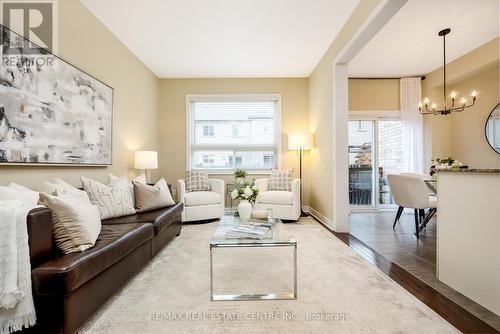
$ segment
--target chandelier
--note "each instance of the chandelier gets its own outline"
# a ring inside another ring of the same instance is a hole
[[[444,108],[438,108],[436,103],[434,101],[431,105],[429,100],[426,96],[423,101],[423,103],[419,103],[419,112],[423,115],[431,115],[429,114],[438,115],[447,115],[453,112],[460,112],[474,105],[476,101],[477,94],[475,90],[472,91],[470,97],[471,95],[472,100],[468,105],[466,97],[462,97],[458,103],[457,100],[457,95],[455,91],[452,91],[450,95],[451,99],[451,105],[448,106],[447,82],[446,79],[446,35],[450,33],[451,29],[447,28],[440,31],[437,36],[443,36],[443,86]]]

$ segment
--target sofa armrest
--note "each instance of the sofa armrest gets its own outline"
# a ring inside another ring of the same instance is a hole
[[[264,192],[268,190],[269,186],[269,178],[260,178],[262,179],[257,179],[255,180],[255,184],[259,190],[259,192]]]
[[[178,194],[178,202],[184,202],[184,199],[186,190],[185,183],[184,179],[178,179],[178,186],[177,190]]]
[[[54,256],[54,243],[52,229],[52,211],[45,207],[40,207],[31,210],[27,216],[27,226],[29,250],[31,266],[33,269]]]

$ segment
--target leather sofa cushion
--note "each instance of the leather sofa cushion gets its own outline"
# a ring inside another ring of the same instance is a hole
[[[144,223],[140,224],[103,225],[95,246],[83,252],[62,255],[46,262],[32,270],[32,276],[34,293],[39,294],[51,294],[64,295],[73,291],[129,254],[144,243],[153,238],[154,234],[153,226],[151,224]]]
[[[140,223],[150,223],[154,225],[154,232],[156,236],[158,233],[167,227],[173,222],[179,219],[182,213],[183,209],[183,203],[177,203],[177,204],[167,207],[159,209],[135,214],[135,215],[126,216],[104,220],[102,222],[103,225],[121,224]]]
[[[216,192],[210,191],[196,191],[194,192],[190,192],[186,193],[184,199],[186,206],[194,206],[209,205],[218,204],[222,203],[222,198],[220,194]]]
[[[267,191],[259,194],[258,197],[257,201],[260,203],[270,204],[287,205],[292,205],[293,201],[293,193],[288,191]]]

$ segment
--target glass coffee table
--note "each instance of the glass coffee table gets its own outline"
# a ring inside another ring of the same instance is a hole
[[[220,219],[219,224],[210,243],[210,293],[212,301],[230,301],[253,300],[284,300],[297,299],[297,243],[291,236],[280,219],[274,219],[274,224],[270,230],[262,239],[238,238],[226,238],[226,232],[230,229],[240,224],[239,218],[231,214],[227,214]],[[213,288],[214,284],[213,265],[213,250],[216,248],[239,248],[241,247],[289,247],[293,248],[293,291],[284,293],[272,293],[240,294],[214,294]],[[242,224],[252,224],[267,223],[267,220],[257,220],[253,219]]]

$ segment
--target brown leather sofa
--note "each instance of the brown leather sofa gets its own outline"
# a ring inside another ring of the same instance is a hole
[[[64,255],[55,247],[52,235],[51,211],[46,208],[36,208],[29,213],[27,221],[32,272],[33,295],[37,313],[37,325],[22,333],[56,333],[73,334],[118,290],[147,264],[173,237],[178,236],[181,230],[181,216],[183,204],[179,203],[172,206],[148,212],[102,221],[102,229],[94,247],[83,252]]]

